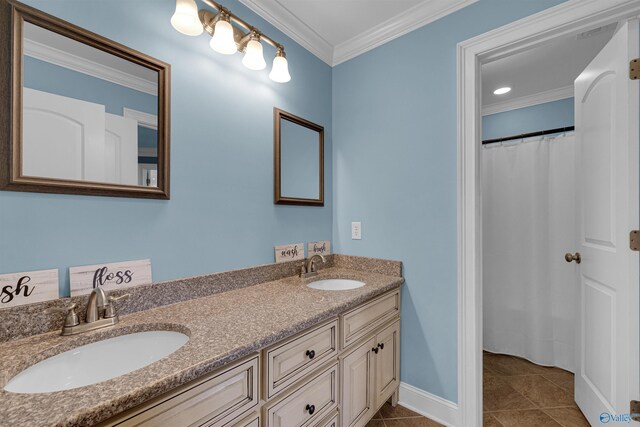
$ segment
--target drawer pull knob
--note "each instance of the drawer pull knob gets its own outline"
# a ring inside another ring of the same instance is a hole
[[[309,359],[313,359],[315,356],[315,351],[313,350],[307,350],[306,355]]]
[[[313,405],[308,404],[306,407],[306,409],[310,415],[314,415],[313,414],[315,411],[315,406]]]
[[[384,348],[384,343],[378,343],[378,348],[379,346],[380,350],[383,350]]]
[[[377,354],[379,352],[379,348],[378,347],[374,347],[373,346],[372,351]]]

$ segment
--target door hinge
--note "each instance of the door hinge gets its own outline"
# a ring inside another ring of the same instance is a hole
[[[633,421],[640,421],[640,401],[632,400],[630,402],[630,416]]]
[[[640,251],[640,230],[633,230],[630,232],[629,239],[630,249],[633,251]]]
[[[636,59],[631,60],[629,66],[629,77],[631,80],[635,80],[640,79],[640,58],[636,58]]]

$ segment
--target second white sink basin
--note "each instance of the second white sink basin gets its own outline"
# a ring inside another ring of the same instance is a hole
[[[309,283],[307,286],[313,289],[330,291],[334,291],[347,290],[359,288],[365,285],[365,283],[360,281],[345,279],[324,279]]]
[[[189,337],[183,333],[170,331],[148,331],[119,336],[88,344],[51,357],[40,362],[19,373],[7,383],[4,390],[15,393],[42,393],[72,389],[105,381],[128,373],[151,364],[176,351],[188,341]]]

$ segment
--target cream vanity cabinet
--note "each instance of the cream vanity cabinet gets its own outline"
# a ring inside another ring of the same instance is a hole
[[[363,427],[390,397],[396,398],[399,384],[399,344],[400,322],[399,318],[400,290],[395,289],[362,304],[340,315],[310,328],[247,357],[108,420],[102,426],[240,427]]]
[[[344,331],[343,340],[348,346],[340,357],[342,374],[342,427],[358,427],[366,425],[380,407],[393,395],[396,401],[399,382],[399,354],[400,348],[399,291],[395,291],[377,298],[341,316]],[[350,336],[362,338],[358,340],[349,338]]]

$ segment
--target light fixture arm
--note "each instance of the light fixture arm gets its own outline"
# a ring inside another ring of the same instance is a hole
[[[276,42],[256,29],[256,28],[250,25],[246,22],[232,13],[227,9],[213,0],[202,0],[202,2],[214,9],[218,12],[213,19],[216,21],[212,22],[203,22],[203,26],[212,28],[220,17],[221,13],[224,13],[228,15],[231,22],[236,24],[249,33],[242,38],[242,41],[253,32],[256,32],[260,37],[260,41],[263,41],[277,49],[282,47],[282,45]],[[203,20],[204,13],[199,13],[201,20]],[[245,46],[249,39],[244,42]]]

